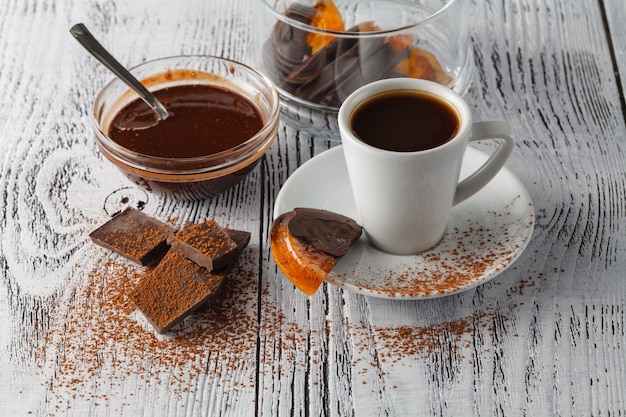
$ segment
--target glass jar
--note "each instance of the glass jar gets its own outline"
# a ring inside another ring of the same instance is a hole
[[[334,0],[266,0],[256,0],[258,12],[254,20],[255,28],[252,45],[248,58],[251,64],[270,79],[277,87],[281,96],[283,119],[286,123],[313,136],[339,139],[336,117],[341,102],[353,91],[364,84],[384,78],[409,77],[428,79],[446,85],[458,93],[465,94],[471,82],[473,70],[473,56],[470,42],[468,0]]]
[[[176,56],[149,61],[129,70],[150,90],[154,91],[180,85],[207,85],[222,88],[245,97],[257,107],[264,124],[260,131],[239,145],[221,152],[197,157],[160,157],[142,154],[126,148],[111,139],[109,133],[114,117],[138,96],[119,80],[115,79],[103,88],[95,100],[93,110],[93,129],[97,145],[102,154],[134,182],[150,191],[165,194],[184,199],[198,199],[217,195],[234,186],[248,175],[275,140],[278,128],[280,109],[278,94],[271,81],[255,70],[243,64],[223,58],[208,56]]]

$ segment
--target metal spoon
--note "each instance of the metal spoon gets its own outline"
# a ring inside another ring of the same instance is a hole
[[[89,52],[139,95],[151,108],[158,116],[162,120],[168,119],[169,114],[161,102],[150,92],[122,65],[103,47],[82,23],[78,23],[71,28],[70,32],[79,43]]]

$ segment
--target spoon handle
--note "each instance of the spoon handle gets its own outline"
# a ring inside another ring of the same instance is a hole
[[[153,94],[122,65],[105,49],[89,31],[84,24],[78,23],[71,28],[70,32],[81,45],[97,59],[130,87],[153,109],[162,120],[165,120],[169,115],[167,111],[163,105]]]

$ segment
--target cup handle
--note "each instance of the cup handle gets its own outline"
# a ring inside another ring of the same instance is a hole
[[[468,177],[458,184],[453,201],[453,206],[467,199],[484,187],[502,168],[513,150],[515,141],[514,140],[509,122],[502,120],[496,120],[492,121],[482,121],[473,123],[471,136],[469,142],[491,139],[501,140],[502,142],[496,150],[481,167]]]

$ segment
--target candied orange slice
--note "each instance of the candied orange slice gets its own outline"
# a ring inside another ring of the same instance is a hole
[[[315,6],[317,11],[316,15],[311,23],[312,26],[325,30],[340,31],[344,31],[345,27],[343,19],[333,0],[319,0]],[[315,33],[312,33],[307,36],[307,42],[314,53],[328,44],[335,36]]]
[[[290,235],[283,219],[279,219],[275,224],[271,232],[271,250],[277,265],[283,272],[288,279],[299,289],[308,295],[313,295],[317,290],[339,259],[321,252],[313,250],[309,245]]]
[[[345,254],[362,233],[362,228],[350,218],[324,210],[305,208],[296,208],[291,211],[280,215],[273,222],[270,233],[270,241],[272,254],[277,265],[288,279],[299,289],[309,296],[314,294],[336,264]]]
[[[436,57],[431,53],[417,47],[411,46],[409,49],[409,57],[400,62],[395,69],[396,72],[408,77],[424,79],[437,82],[441,84],[447,84],[451,81],[450,77],[446,74]],[[393,46],[399,46],[406,43],[406,39],[399,39],[391,42]]]
[[[389,43],[393,49],[396,53],[400,53],[406,49],[412,47],[412,37],[409,35],[396,35],[389,38]]]

